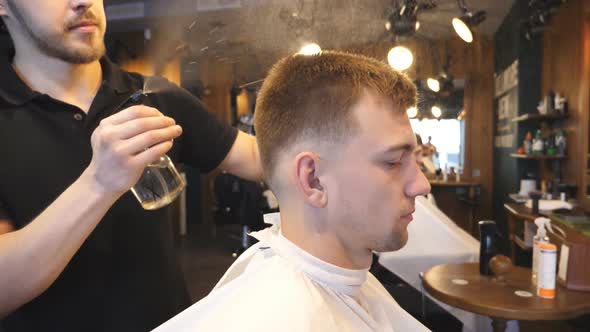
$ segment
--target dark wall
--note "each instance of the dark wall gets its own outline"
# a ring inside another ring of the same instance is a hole
[[[517,115],[536,112],[536,107],[541,97],[542,49],[542,35],[537,35],[530,42],[523,37],[521,22],[528,18],[530,11],[527,1],[515,1],[513,6],[495,35],[495,73],[499,74],[518,59],[519,63],[518,70],[518,78],[519,84],[517,88],[518,102]],[[534,161],[520,160],[509,156],[521,145],[527,131],[534,129],[534,124],[518,123],[511,123],[512,131],[516,139],[511,148],[494,148],[494,175],[493,218],[497,222],[505,240],[505,250],[507,246],[507,234],[506,213],[503,208],[503,204],[509,200],[508,194],[518,192],[521,178],[525,175],[524,171],[536,170],[537,166]],[[497,112],[494,119],[497,121]]]

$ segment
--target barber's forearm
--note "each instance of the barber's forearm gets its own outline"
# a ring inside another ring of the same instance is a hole
[[[94,185],[92,179],[89,175],[84,174],[76,181],[45,210],[29,224],[20,230],[0,235],[0,293],[0,319],[4,316],[43,293],[56,279],[104,215],[120,195],[103,193],[98,186]]]
[[[241,178],[253,181],[259,181],[263,180],[263,175],[259,152],[255,137],[239,131],[236,139],[228,154],[219,167],[224,170]]]
[[[263,181],[263,174],[262,169],[258,147],[255,138],[251,137],[252,141],[250,145],[249,153],[251,158],[249,158],[250,162],[244,165],[244,178],[253,181]]]

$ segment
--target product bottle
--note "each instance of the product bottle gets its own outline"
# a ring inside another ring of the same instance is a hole
[[[528,155],[532,154],[532,135],[530,131],[526,133],[525,138],[523,143],[524,151],[525,154]]]
[[[480,274],[485,275],[492,275],[492,272],[489,266],[489,262],[492,257],[496,255],[497,251],[495,244],[494,238],[496,231],[496,225],[495,221],[489,220],[478,221],[480,236],[480,255],[479,260],[480,266]]]
[[[551,243],[539,243],[539,247],[537,285],[537,296],[544,298],[551,299],[555,298],[556,292],[556,274],[557,252],[557,247]]]
[[[532,269],[531,280],[534,285],[538,284],[537,283],[537,276],[539,264],[539,252],[541,243],[548,243],[549,239],[546,234],[545,226],[551,221],[548,218],[540,217],[534,221],[537,226],[537,232],[533,239],[533,246]]]
[[[540,129],[539,128],[536,132],[535,137],[533,140],[532,147],[532,153],[535,155],[542,155],[544,152],[544,143],[542,138],[542,134]]]

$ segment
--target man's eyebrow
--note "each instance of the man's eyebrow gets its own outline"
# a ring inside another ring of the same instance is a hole
[[[387,148],[380,153],[385,154],[387,154],[396,152],[401,151],[406,151],[410,152],[414,150],[414,146],[410,144],[400,144],[398,145],[394,145]]]

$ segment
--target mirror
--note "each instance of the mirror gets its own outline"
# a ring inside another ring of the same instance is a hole
[[[415,133],[420,136],[425,147],[423,157],[431,159],[433,167],[443,169],[452,167],[460,172],[465,164],[464,160],[465,114],[463,106],[464,88],[464,79],[454,79],[447,84],[446,93],[435,93],[428,87],[427,78],[416,81],[419,93],[419,100],[416,117],[411,118],[413,114],[409,114],[412,127]],[[437,112],[441,115],[437,118]]]

